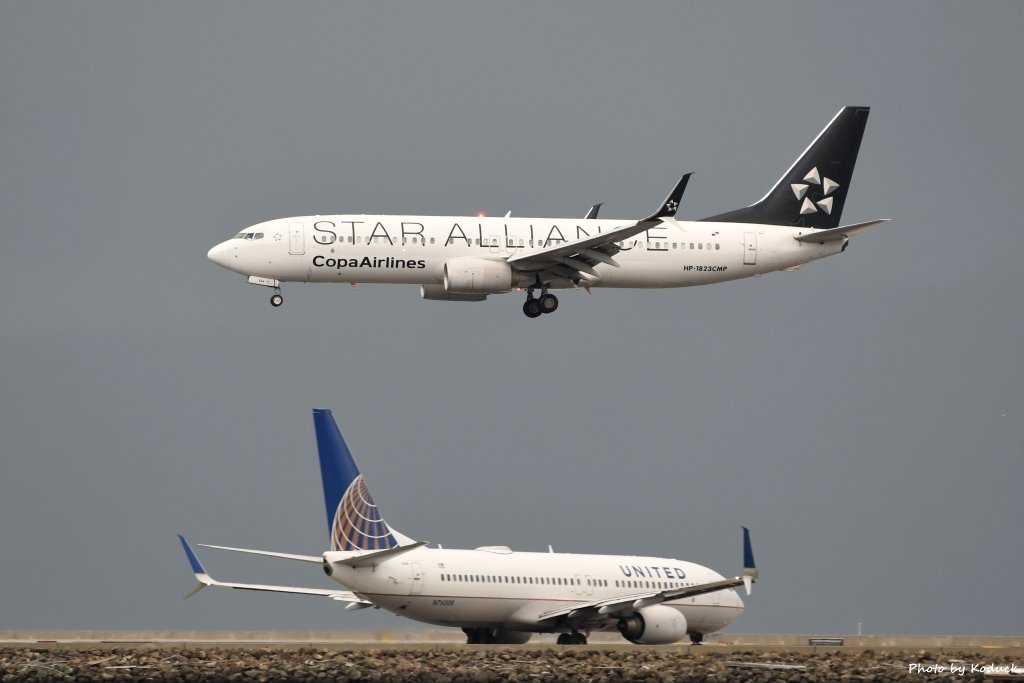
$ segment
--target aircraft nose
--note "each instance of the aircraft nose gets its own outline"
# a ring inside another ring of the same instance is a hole
[[[230,264],[232,247],[228,242],[223,242],[211,248],[208,252],[207,256],[209,260],[225,268],[230,268]]]

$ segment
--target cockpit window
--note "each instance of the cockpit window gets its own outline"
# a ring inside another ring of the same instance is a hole
[[[257,233],[239,232],[233,239],[256,240],[260,239],[264,237],[264,233]]]

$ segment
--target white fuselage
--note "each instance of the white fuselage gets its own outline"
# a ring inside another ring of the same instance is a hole
[[[210,250],[210,258],[226,268],[250,276],[283,282],[380,283],[441,285],[446,261],[465,256],[500,261],[547,246],[593,236],[627,224],[631,221],[500,217],[455,217],[376,215],[338,215],[284,218],[257,224]],[[795,241],[794,237],[814,231],[807,228],[769,225],[704,222],[665,223],[617,243],[622,250],[613,257],[619,267],[600,262],[594,266],[597,276],[588,276],[586,284],[593,287],[658,288],[692,286],[737,279],[795,267],[842,251],[845,239],[820,244]],[[555,282],[551,286],[570,287],[569,281]]]
[[[673,559],[645,557],[551,553],[513,552],[501,546],[469,550],[421,548],[387,559],[373,567],[351,567],[337,562],[359,553],[329,551],[323,556],[330,565],[332,578],[357,594],[398,615],[440,626],[481,627],[520,631],[550,631],[552,626],[540,624],[543,614],[579,603],[624,597],[722,580],[722,576],[706,567]],[[721,630],[741,614],[744,604],[735,591],[727,589],[695,597],[667,601],[662,604],[682,612],[690,629],[704,633]],[[614,630],[616,618],[610,617],[591,625],[591,630]]]

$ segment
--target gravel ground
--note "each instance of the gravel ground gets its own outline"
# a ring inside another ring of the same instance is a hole
[[[62,649],[0,648],[0,681],[229,681],[252,682],[299,681],[411,681],[446,683],[497,681],[549,682],[572,681],[616,682],[621,681],[785,681],[789,683],[828,681],[968,681],[999,680],[998,676],[1016,669],[1024,682],[1024,660],[1013,657],[982,657],[973,653],[932,655],[923,651],[803,654],[761,651],[717,653],[709,649],[695,652],[642,647],[629,651],[576,650],[570,649],[382,649],[347,651],[305,648],[292,650],[215,648],[103,649]],[[983,671],[971,667],[1002,667]]]

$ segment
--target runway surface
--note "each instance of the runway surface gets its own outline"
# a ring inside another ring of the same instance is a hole
[[[30,646],[72,648],[111,647],[198,647],[291,649],[312,647],[334,650],[364,650],[382,648],[404,650],[505,648],[532,649],[558,648],[600,650],[630,650],[642,647],[628,643],[616,634],[592,634],[588,646],[556,646],[554,635],[536,635],[524,646],[466,646],[461,633],[453,628],[415,631],[388,630],[323,632],[303,631],[274,632],[256,631],[0,631],[0,647],[19,647]],[[764,650],[815,653],[829,651],[855,652],[869,650],[922,650],[933,653],[952,652],[970,652],[1007,655],[1024,654],[1024,636],[944,635],[756,634],[722,634],[697,647],[684,643],[656,647],[662,649],[727,652]]]
[[[270,683],[280,681],[418,681],[424,683],[479,683],[489,681],[592,682],[635,681],[787,681],[791,683],[824,683],[834,681],[971,681],[1024,680],[1024,651],[1018,638],[927,636],[933,646],[921,648],[922,636],[861,636],[856,644],[833,639],[829,645],[810,645],[811,636],[730,636],[729,640],[700,646],[647,646],[602,642],[584,646],[558,646],[542,640],[523,646],[468,646],[460,643],[431,641],[419,633],[420,640],[386,640],[395,634],[111,632],[0,632],[0,679],[6,683],[57,680],[92,681],[238,681],[242,683]],[[740,640],[776,641],[756,644]]]

